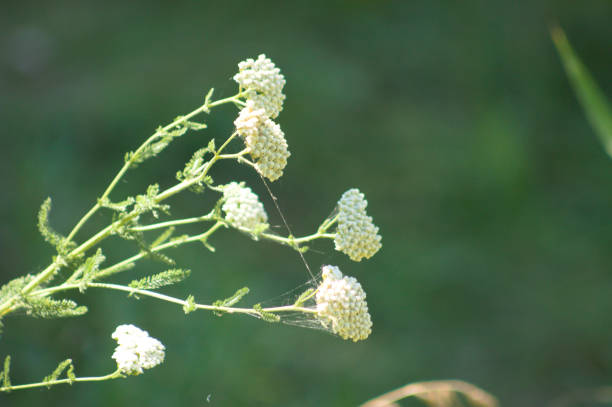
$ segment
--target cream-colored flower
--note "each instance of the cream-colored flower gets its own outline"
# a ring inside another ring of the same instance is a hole
[[[270,119],[266,117],[263,109],[256,108],[254,103],[249,100],[246,105],[240,112],[238,117],[234,122],[237,132],[244,138],[245,144],[251,156],[253,157],[256,170],[263,176],[271,181],[274,181],[282,176],[290,154],[284,134],[279,125],[275,123]]]
[[[252,192],[250,188],[246,187],[241,183],[232,182],[223,187],[224,202],[222,208],[226,215],[225,218],[229,223],[236,227],[253,231],[260,231],[265,230],[268,226],[267,222],[268,218],[263,206],[256,194]]]
[[[130,375],[137,375],[143,373],[143,369],[149,369],[163,362],[165,355],[165,348],[161,342],[154,338],[150,337],[146,331],[144,331],[133,325],[119,325],[111,336],[119,343],[112,356],[116,361],[118,367],[124,373]]]
[[[343,276],[338,267],[328,265],[322,267],[322,281],[316,292],[317,315],[322,324],[344,339],[349,339],[355,342],[366,339],[371,332],[372,323],[366,300],[366,295],[358,281],[354,277]]]
[[[335,249],[346,254],[354,261],[361,261],[362,258],[371,258],[381,247],[381,237],[378,233],[378,228],[373,223],[372,218],[366,214],[367,201],[364,199],[364,195],[357,189],[350,189],[344,193],[338,203],[338,223],[335,240]]]
[[[271,118],[276,118],[282,109],[285,96],[282,92],[284,86],[286,82],[284,76],[280,73],[280,69],[275,66],[274,63],[263,54],[260,54],[256,60],[250,59],[238,63],[239,71],[233,78],[241,87],[246,90],[248,99],[253,101],[257,109],[261,108],[265,110],[267,116]]]

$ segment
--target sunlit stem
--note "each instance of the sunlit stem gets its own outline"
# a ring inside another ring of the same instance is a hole
[[[117,284],[99,283],[88,283],[89,287],[103,288],[127,292],[131,294],[135,294],[154,298],[183,306],[191,306],[188,302],[183,300],[156,292],[148,290],[131,288],[132,287]],[[254,309],[250,308],[228,307],[203,304],[197,303],[193,305],[195,309],[198,309],[236,314],[244,314],[256,316],[261,316],[261,313]],[[271,307],[261,309],[265,312],[275,313],[286,312],[293,312],[316,313],[315,309],[290,305],[290,306]]]
[[[72,239],[80,229],[89,219],[93,215],[101,208],[100,202],[107,198],[127,171],[133,166],[134,161],[145,148],[158,139],[164,134],[175,127],[187,121],[193,117],[203,112],[207,112],[212,108],[223,104],[240,102],[239,97],[243,95],[240,93],[231,97],[212,102],[206,101],[202,106],[187,114],[178,118],[174,121],[157,131],[144,142],[125,163],[108,186],[98,201],[79,221],[71,231],[67,237],[68,241]]]
[[[291,247],[297,250],[300,250],[299,245],[303,243],[309,242],[320,238],[333,239],[337,236],[336,235],[327,233],[320,233],[318,232],[307,236],[296,238],[291,236],[285,237],[269,233],[262,233],[259,235],[263,238],[277,242]]]
[[[177,247],[184,244],[198,241],[204,243],[208,240],[208,239],[216,230],[225,225],[224,222],[217,221],[214,225],[205,232],[201,234],[195,235],[182,239],[173,240],[163,244],[151,248],[151,252],[158,252],[170,248]],[[96,278],[100,279],[115,273],[118,270],[124,269],[127,265],[135,262],[147,256],[148,252],[142,252],[104,269],[100,270],[100,272],[96,274]]]
[[[116,379],[118,378],[125,377],[119,369],[114,372],[110,374],[104,376],[86,377],[82,377],[59,379],[49,381],[45,382],[41,382],[19,385],[15,385],[0,387],[0,392],[6,392],[25,389],[44,387],[48,387],[60,384],[72,384],[78,382],[97,382]]]
[[[203,180],[206,176],[215,162],[222,158],[221,151],[238,135],[234,132],[214,154],[215,155],[198,170],[199,174],[197,177],[187,179],[160,193],[154,199],[154,203],[159,203]],[[104,228],[89,239],[73,250],[66,257],[70,259],[80,255],[95,246],[111,234],[113,229],[126,223],[138,215],[133,214]],[[41,272],[29,283],[21,290],[21,295],[25,295],[29,293],[42,283],[51,277],[65,262],[65,261],[60,255],[53,262]],[[16,299],[20,296],[14,296],[9,299],[0,305],[0,317],[18,308],[15,304]],[[224,103],[233,102],[240,94],[205,105],[209,108]],[[192,117],[188,115],[181,120],[186,120],[187,116]]]
[[[141,232],[159,229],[188,224],[204,222],[209,221],[216,220],[214,210],[212,212],[206,215],[198,217],[187,218],[169,221],[152,224],[149,225],[130,228],[130,230],[135,231]]]

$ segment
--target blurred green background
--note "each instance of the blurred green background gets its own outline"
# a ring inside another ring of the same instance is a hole
[[[198,106],[209,87],[215,87],[217,98],[234,94],[232,77],[240,60],[266,52],[287,77],[285,108],[278,120],[286,134],[292,155],[284,176],[272,187],[295,234],[309,234],[331,211],[343,190],[360,187],[383,237],[383,248],[372,260],[353,263],[327,243],[306,254],[313,267],[332,263],[359,279],[367,293],[375,330],[367,341],[354,344],[322,332],[235,316],[216,317],[203,311],[185,316],[180,308],[147,299],[136,301],[118,293],[92,290],[74,299],[91,307],[86,317],[51,321],[9,317],[0,342],[0,355],[12,354],[14,384],[41,379],[66,357],[74,359],[78,375],[104,374],[113,370],[111,332],[120,323],[135,323],[167,345],[166,363],[134,379],[0,395],[0,406],[68,405],[227,406],[350,406],[412,381],[453,378],[468,380],[498,396],[504,406],[540,406],[572,389],[612,384],[612,188],[612,164],[598,142],[570,88],[549,36],[549,24],[559,22],[605,92],[612,96],[611,1],[595,1],[520,1],[430,2],[426,1],[182,2],[5,1],[0,12],[0,164],[2,191],[0,202],[0,282],[43,269],[53,253],[36,232],[35,215],[47,195],[54,199],[51,224],[65,234],[86,211],[121,165],[124,152],[137,146],[159,125]],[[223,231],[213,238],[216,255],[196,245],[168,253],[194,272],[190,280],[164,292],[210,302],[248,284],[252,291],[245,303],[269,301],[307,281],[308,276],[296,252],[268,242],[257,243],[238,233]],[[237,111],[230,106],[214,111],[206,131],[183,137],[158,158],[129,173],[114,195],[116,200],[155,181],[167,187],[193,151],[215,136],[219,140],[230,132]],[[275,225],[282,225],[260,180],[247,168],[221,164],[213,173],[216,181],[245,180],[262,198]],[[213,196],[184,195],[171,201],[175,217],[202,215]],[[134,252],[134,248],[116,240],[105,247],[111,261]],[[132,275],[118,277],[121,282],[164,267],[144,261]],[[107,219],[100,212],[84,231],[91,233]]]

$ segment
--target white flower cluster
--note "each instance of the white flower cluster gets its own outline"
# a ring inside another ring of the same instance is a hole
[[[338,203],[339,212],[338,219],[338,226],[336,231],[335,244],[336,250],[341,251],[348,255],[354,261],[359,261],[363,258],[371,258],[381,247],[381,237],[378,233],[378,228],[373,224],[372,219],[366,212],[367,202],[364,198],[364,195],[357,189],[350,189],[344,193]]]
[[[372,324],[366,300],[366,294],[357,280],[353,277],[343,276],[338,267],[329,265],[322,267],[322,282],[319,286],[316,293],[317,314],[320,321],[327,327],[331,327],[332,332],[339,335],[344,339],[350,339],[355,342],[366,339],[371,332]]]
[[[276,118],[282,109],[282,107],[285,96],[282,91],[286,81],[279,68],[275,67],[274,63],[263,54],[260,54],[256,60],[250,59],[238,63],[239,71],[233,78],[241,87],[246,90],[248,99],[253,101],[257,109],[262,108],[265,110],[267,116],[271,118]]]
[[[256,194],[252,192],[250,188],[246,187],[241,183],[231,182],[223,187],[224,202],[221,209],[226,213],[225,219],[235,227],[246,229],[253,231],[260,231],[267,228],[267,215],[262,204],[259,200]]]
[[[255,166],[258,172],[272,182],[281,177],[289,156],[288,146],[280,126],[267,117],[264,110],[256,108],[253,102],[249,100],[246,105],[241,111],[234,123],[239,134],[245,138],[245,143],[251,156],[255,161]]]
[[[143,373],[143,369],[149,369],[163,362],[165,354],[165,348],[161,342],[156,339],[149,336],[148,332],[144,331],[133,325],[119,325],[111,336],[119,343],[112,356],[116,361],[118,367],[124,373],[130,375],[137,375]]]

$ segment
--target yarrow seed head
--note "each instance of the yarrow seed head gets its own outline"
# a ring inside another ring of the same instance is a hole
[[[263,54],[260,54],[256,60],[250,59],[238,63],[239,71],[233,78],[247,93],[247,99],[252,100],[257,108],[263,108],[268,116],[272,118],[276,118],[282,109],[282,107],[285,96],[282,92],[284,86],[286,82],[284,76],[280,73],[280,69],[275,66],[274,63]]]
[[[239,134],[244,137],[246,146],[250,154],[255,161],[255,167],[260,174],[272,181],[274,181],[282,176],[288,158],[290,154],[284,134],[279,125],[275,123],[270,119],[266,117],[263,109],[258,109],[252,101],[248,101],[246,106],[242,109],[234,123]]]
[[[338,203],[338,226],[336,231],[335,244],[335,249],[346,254],[354,261],[361,261],[362,258],[371,258],[381,247],[381,237],[378,233],[378,228],[373,223],[372,218],[366,214],[367,201],[364,199],[364,195],[359,190],[354,188],[349,190],[344,193]]]
[[[148,332],[144,331],[133,325],[132,324],[118,326],[111,336],[119,343],[111,357],[116,360],[118,368],[124,373],[130,375],[135,375],[142,374],[144,369],[149,369],[163,362],[165,355],[165,348],[163,344],[156,339],[149,336]]]
[[[267,222],[268,218],[263,206],[256,194],[252,192],[250,188],[244,186],[244,183],[231,182],[223,187],[224,202],[222,208],[226,215],[225,218],[229,223],[236,227],[256,232],[265,230],[268,226]]]
[[[316,292],[317,315],[322,324],[346,340],[349,339],[355,342],[366,339],[371,332],[372,323],[366,300],[366,294],[357,280],[353,277],[343,276],[338,267],[327,265],[322,267],[322,281]]]

